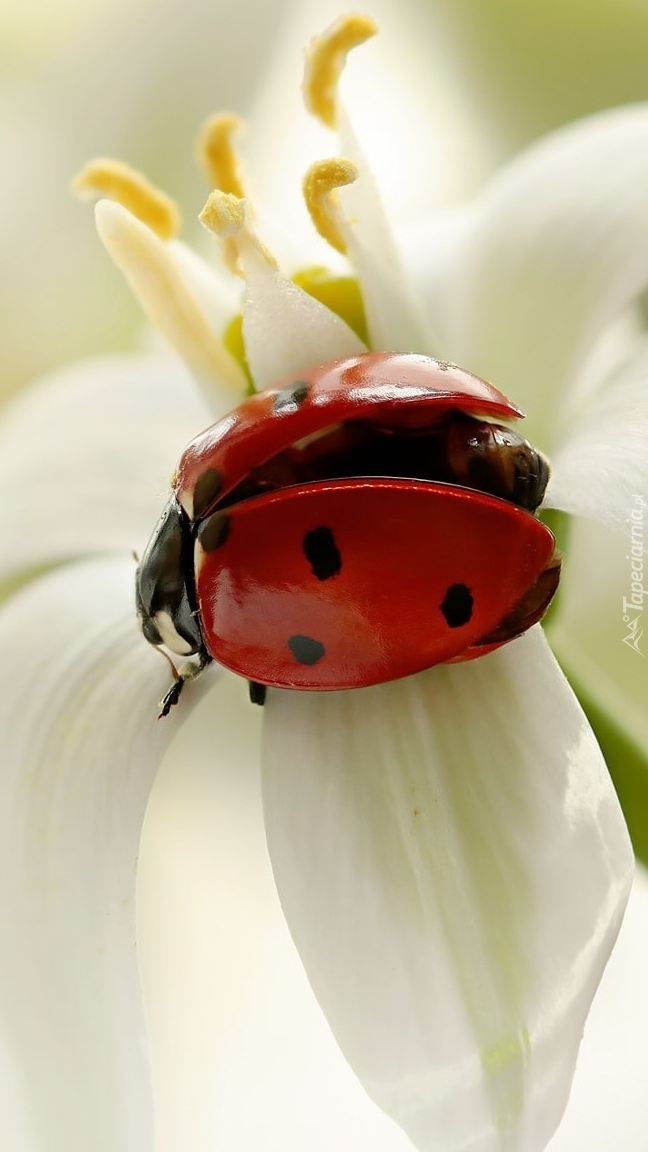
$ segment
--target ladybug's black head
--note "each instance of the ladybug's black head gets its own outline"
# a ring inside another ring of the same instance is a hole
[[[144,636],[153,646],[163,645],[175,654],[186,657],[205,652],[200,626],[193,602],[193,543],[187,517],[176,499],[173,495],[165,508],[136,572],[136,604]]]

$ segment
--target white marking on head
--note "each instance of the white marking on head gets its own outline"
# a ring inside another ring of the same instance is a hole
[[[179,655],[191,655],[193,646],[180,636],[169,613],[161,610],[152,615],[152,619],[158,630],[164,644],[169,650]]]

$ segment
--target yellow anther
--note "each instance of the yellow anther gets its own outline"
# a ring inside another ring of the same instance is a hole
[[[245,223],[245,201],[237,196],[217,189],[211,193],[199,217],[202,224],[221,239],[228,239],[234,237],[243,227]]]
[[[276,268],[277,263],[274,257],[257,236],[249,222],[247,203],[244,199],[217,189],[211,193],[199,218],[204,227],[219,238],[223,245],[223,257],[226,264],[235,274],[242,275],[242,263],[244,254],[254,253],[262,258],[271,267]]]
[[[242,119],[230,113],[220,113],[212,116],[206,121],[201,130],[196,145],[197,158],[211,187],[241,198],[246,196],[239,171],[238,158],[232,142],[234,136],[242,126]]]
[[[181,225],[180,213],[176,203],[162,191],[151,184],[145,176],[122,161],[108,158],[99,158],[89,162],[74,179],[72,185],[74,191],[81,196],[89,198],[98,197],[108,198],[119,203],[150,228],[163,240],[170,240],[179,233]]]
[[[307,53],[303,84],[304,101],[308,110],[330,128],[336,128],[336,105],[338,85],[349,51],[363,43],[378,32],[378,26],[371,18],[357,14],[349,14],[339,18],[321,35],[313,39]]]
[[[339,158],[331,158],[315,162],[307,171],[303,180],[303,192],[308,210],[314,225],[321,236],[339,252],[346,253],[347,247],[344,231],[344,218],[336,189],[353,183],[357,177],[357,168],[351,161]]]
[[[221,240],[223,261],[230,271],[235,275],[242,276],[242,269],[239,257],[239,250],[236,238],[245,224],[245,201],[232,194],[215,190],[210,195],[198,218],[205,228]]]

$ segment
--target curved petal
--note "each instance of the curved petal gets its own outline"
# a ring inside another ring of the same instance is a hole
[[[183,446],[212,419],[186,369],[170,357],[132,355],[85,361],[54,374],[20,396],[2,415],[0,422],[0,485],[11,497],[0,502],[0,578],[13,575],[27,568],[100,552],[130,554],[144,546],[160,513],[171,474]],[[224,391],[222,415],[230,404],[230,397]]]
[[[529,149],[499,174],[483,195],[447,283],[443,302],[449,347],[442,352],[494,382],[528,412],[534,424],[531,437],[550,450],[549,435],[571,376],[604,326],[648,284],[648,247],[645,243],[648,176],[648,105],[612,110],[563,129]]]
[[[456,265],[465,259],[465,248],[475,226],[474,221],[479,205],[473,203],[439,211],[400,225],[397,232],[397,239],[409,279],[424,300],[425,311],[436,333],[437,356],[449,355],[456,338],[452,324],[451,294]]]
[[[637,545],[648,551],[648,516],[646,510],[648,499],[648,341],[644,340],[627,364],[595,399],[591,400],[553,456],[553,470],[546,498],[547,506],[596,520],[617,531],[623,532],[630,539],[634,524]]]
[[[648,1099],[644,1091],[645,1039],[648,1029],[648,988],[644,977],[648,967],[648,873],[639,867],[617,945],[604,976],[588,1023],[587,1040],[580,1054],[573,1092],[565,1119],[550,1146],[551,1152],[574,1152],[580,1148],[591,1152],[609,1152],[613,1149],[621,1149],[625,1152],[643,1152],[648,1124]]]
[[[0,900],[0,1020],[24,1084],[36,1146],[57,1152],[88,1148],[98,1152],[142,1152],[153,1147],[151,1101],[135,942],[135,880],[140,832],[151,783],[164,750],[177,730],[180,714],[158,724],[156,703],[169,683],[168,665],[141,640],[133,621],[133,563],[96,561],[62,569],[35,583],[5,606],[0,616],[0,656],[3,690],[0,698],[3,768],[0,778]],[[209,686],[205,680],[182,705],[184,714]]]
[[[264,256],[253,242],[244,237],[239,243],[245,273],[246,287],[243,321],[246,354],[256,388],[262,390],[293,374],[297,374],[309,366],[367,351],[364,344],[341,318],[281,274]]]
[[[430,329],[430,322],[424,319],[422,302],[417,298],[412,283],[406,275],[375,180],[343,104],[338,100],[340,149],[342,155],[352,160],[358,169],[358,179],[341,190],[340,194],[349,222],[345,230],[349,247],[349,256],[361,283],[372,349],[433,354],[439,348]]]
[[[648,661],[647,598],[633,588],[632,543],[629,523],[625,532],[607,529],[593,520],[578,518],[569,524],[568,545],[560,586],[547,628],[552,647],[563,668],[607,714],[619,724],[629,739],[648,750]],[[632,501],[627,510],[643,511],[643,527],[648,534],[648,513]],[[631,769],[624,754],[623,772]],[[625,806],[629,797],[621,795]],[[644,573],[648,571],[644,558]]]
[[[206,276],[201,278],[198,294],[193,289],[195,262],[190,263],[194,273],[188,281],[185,274],[190,270],[189,258],[177,258],[181,249],[162,240],[150,229],[119,203],[100,199],[95,208],[95,217],[98,233],[113,261],[123,273],[151,323],[160,330],[193,373],[197,382],[203,387],[207,403],[217,409],[221,390],[230,388],[232,405],[242,398],[247,384],[242,369],[211,326],[209,317],[203,309]]]
[[[619,926],[631,882],[632,855],[616,796],[592,734],[538,627],[508,647],[469,664],[434,669],[426,674],[380,687],[344,693],[270,692],[265,716],[264,793],[268,839],[280,898],[314,989],[342,1049],[374,1100],[401,1124],[419,1149],[535,1152],[545,1146],[565,1107],[585,1017]]]
[[[157,1152],[272,1149],[349,1152],[371,1147],[372,1152],[412,1152],[406,1137],[368,1098],[339,1051],[310,988],[281,911],[267,856],[260,791],[261,708],[251,707],[245,681],[226,675],[183,727],[164,761],[148,805],[141,845],[138,880],[139,953],[150,1041],[158,1134]]]
[[[168,243],[169,253],[175,262],[183,279],[188,285],[204,313],[212,329],[216,332],[223,332],[235,314],[240,311],[241,301],[241,283],[223,267],[211,264],[200,254],[183,241],[173,240]],[[231,402],[236,403],[236,395]]]

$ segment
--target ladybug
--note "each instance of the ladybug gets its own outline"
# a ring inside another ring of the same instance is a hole
[[[262,704],[267,685],[302,690],[352,689],[404,677],[437,664],[476,658],[522,634],[542,617],[556,589],[561,566],[552,533],[536,516],[550,474],[545,458],[501,420],[518,420],[523,414],[491,384],[455,366],[420,355],[369,353],[317,366],[250,398],[190,442],[173,478],[173,491],[137,571],[137,607],[144,638],[180,657],[194,657],[194,671],[214,660],[249,680],[252,700]],[[176,703],[185,678],[179,673],[163,704],[163,716]]]

